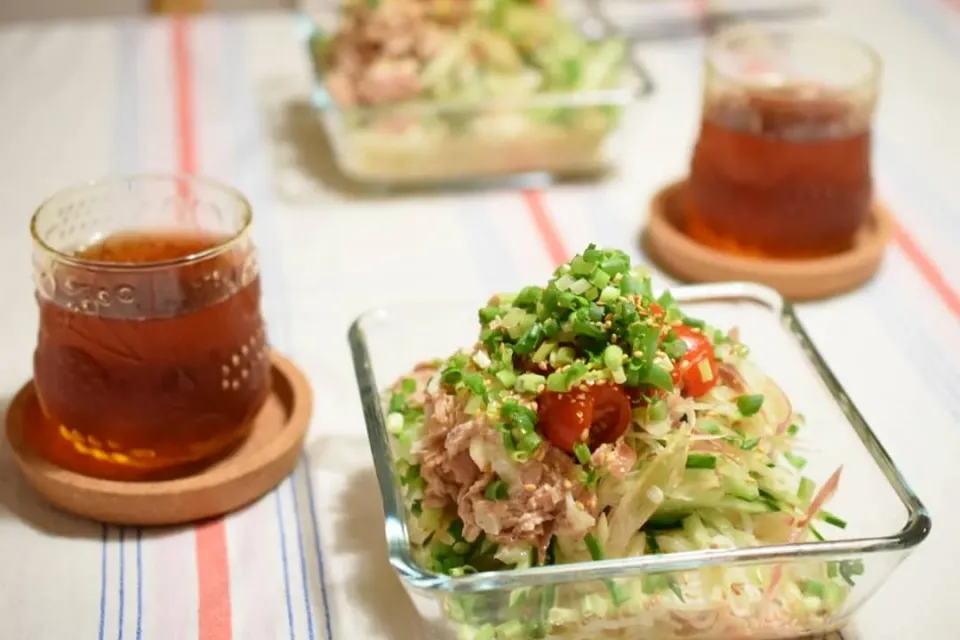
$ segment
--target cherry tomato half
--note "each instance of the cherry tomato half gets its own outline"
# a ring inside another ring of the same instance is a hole
[[[681,324],[671,327],[672,331],[687,344],[687,349],[684,355],[675,365],[673,372],[674,384],[680,387],[681,391],[689,396],[698,397],[704,395],[717,384],[718,372],[717,362],[713,350],[713,346],[707,337],[701,333],[693,331],[690,327]],[[703,375],[708,372],[707,376]]]
[[[607,384],[578,387],[566,393],[546,392],[540,396],[538,426],[543,436],[555,446],[572,454],[577,442],[586,442],[592,451],[602,444],[615,442],[627,429],[631,420],[631,409],[630,400],[620,385]]]

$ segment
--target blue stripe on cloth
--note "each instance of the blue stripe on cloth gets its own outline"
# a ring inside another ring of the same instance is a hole
[[[268,146],[262,126],[257,100],[258,92],[252,78],[250,56],[246,34],[238,20],[233,16],[224,18],[224,58],[230,60],[232,95],[237,115],[241,119],[237,130],[250,137],[245,142],[252,152],[245,157],[251,172],[244,174],[243,186],[262,224],[257,241],[263,258],[262,270],[265,292],[265,314],[270,327],[272,343],[282,350],[289,350],[291,332],[285,311],[288,307],[286,289],[281,274],[281,257],[278,225],[275,214],[275,200],[268,166],[264,163],[268,157]],[[333,640],[334,636],[320,532],[310,470],[312,465],[305,450],[300,458],[306,485],[310,522],[326,636],[327,640]],[[308,625],[312,630],[313,610],[309,579],[306,584],[304,598],[307,607]],[[303,531],[300,509],[295,509],[299,537]],[[305,550],[301,545],[301,568],[306,565]]]
[[[298,518],[297,537],[297,542],[300,564],[302,586],[307,620],[308,636],[309,640],[315,640],[313,611],[309,581],[309,574],[307,566],[302,527],[299,526],[299,520]],[[290,483],[291,494],[293,502],[294,513],[300,514],[299,500],[297,496],[296,481],[297,475],[295,471]],[[310,479],[309,468],[304,465],[304,482],[308,487],[310,483]]]
[[[125,572],[124,543],[126,531],[126,527],[120,525],[118,533],[118,545],[117,543],[119,561],[118,562],[118,585],[119,583],[117,636],[118,640],[123,640],[124,628],[125,602]]]
[[[276,505],[276,513],[280,529],[280,546],[282,566],[282,570],[284,578],[285,598],[287,617],[289,638],[293,640],[295,636],[293,613],[287,551],[285,542],[286,538],[284,519],[282,513],[281,493],[278,489],[273,492]]]
[[[102,525],[101,529],[102,533],[100,580],[99,620],[98,635],[98,640],[104,640],[105,634],[105,627],[107,596],[107,592],[106,588],[107,582],[107,569],[108,565],[107,548],[109,529],[107,525]]]
[[[325,566],[321,546],[321,539],[319,531],[319,521],[317,517],[316,504],[310,472],[311,464],[305,449],[302,455],[302,465],[305,469],[309,511],[312,525],[314,551],[318,567],[318,572],[325,623],[326,639],[330,640],[334,639],[326,582]]]

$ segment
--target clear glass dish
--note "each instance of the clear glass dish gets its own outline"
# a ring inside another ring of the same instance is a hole
[[[571,178],[603,174],[614,167],[620,153],[617,133],[622,127],[627,106],[650,91],[652,86],[642,67],[632,60],[628,50],[619,87],[585,92],[543,94],[517,99],[460,102],[414,101],[374,106],[341,108],[330,98],[320,70],[314,64],[311,103],[317,110],[339,169],[345,176],[359,183],[388,187],[465,185],[479,182],[524,179],[539,176]],[[305,44],[312,61],[311,43],[321,30],[313,23],[305,21]]]
[[[737,638],[757,640],[814,636],[840,630],[915,546],[926,538],[932,525],[928,513],[818,353],[792,309],[777,293],[761,285],[731,283],[682,287],[671,290],[686,311],[720,328],[738,327],[754,361],[782,386],[796,410],[806,415],[803,438],[812,448],[805,474],[820,484],[841,464],[844,468],[839,490],[829,505],[832,512],[842,514],[849,524],[826,541],[678,553],[475,574],[456,578],[429,572],[415,562],[406,524],[406,511],[395,473],[381,401],[382,390],[420,361],[449,354],[475,341],[479,303],[436,302],[375,310],[360,316],[351,327],[349,338],[383,504],[390,561],[424,619],[431,637],[477,640],[544,638],[583,639],[602,636],[640,640]],[[754,567],[825,562],[834,579],[848,578],[851,563],[864,568],[839,610],[812,623],[786,625],[768,616],[768,603],[760,598],[735,612],[736,627],[727,610],[710,601],[680,600],[667,592],[637,607],[630,601],[617,612],[591,610],[571,619],[568,607],[543,607],[543,603],[558,603],[590,593],[604,593],[612,580],[619,585],[645,579],[670,580],[718,570],[748,572]],[[541,636],[524,630],[524,619],[540,614],[546,622]],[[682,612],[683,623],[673,616]]]

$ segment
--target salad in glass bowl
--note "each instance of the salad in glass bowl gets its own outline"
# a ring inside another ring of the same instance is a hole
[[[367,405],[371,442],[384,497],[392,561],[416,599],[428,595],[427,615],[441,617],[466,640],[557,638],[790,638],[832,631],[840,626],[910,548],[926,538],[930,520],[847,399],[834,405],[867,447],[842,458],[855,468],[855,485],[868,480],[876,487],[876,523],[886,534],[905,506],[909,521],[891,534],[828,542],[827,537],[848,527],[842,515],[827,510],[843,478],[839,466],[813,480],[807,466],[815,454],[802,444],[807,425],[778,384],[754,362],[737,329],[724,331],[686,313],[668,291],[655,296],[649,275],[621,251],[590,246],[555,272],[546,284],[492,297],[478,310],[476,342],[444,358],[420,363],[381,393],[379,407]],[[359,333],[374,330],[378,320],[360,318],[351,333],[362,392],[369,373],[368,352]],[[382,340],[395,345],[399,335],[389,331]]]
[[[548,0],[347,0],[343,5],[337,30],[329,34],[315,28],[310,38],[310,50],[319,84],[314,103],[322,107],[327,130],[343,170],[355,179],[385,183],[446,182],[521,173],[542,172],[568,174],[596,172],[608,167],[608,136],[620,126],[622,108],[632,100],[638,85],[626,70],[627,46],[619,39],[589,40]]]

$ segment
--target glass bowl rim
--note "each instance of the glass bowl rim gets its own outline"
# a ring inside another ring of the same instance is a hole
[[[102,271],[134,271],[141,272],[185,266],[214,258],[232,249],[249,234],[252,227],[253,211],[251,203],[240,190],[224,182],[211,178],[188,173],[159,173],[147,173],[125,174],[93,179],[60,188],[43,200],[34,211],[30,220],[30,233],[35,246],[61,264],[82,269]],[[41,216],[58,201],[67,200],[93,190],[103,188],[129,190],[134,184],[159,183],[197,185],[223,193],[235,201],[242,211],[242,224],[215,246],[182,257],[145,262],[113,262],[80,258],[68,252],[55,248],[42,238],[37,227]]]
[[[751,86],[747,79],[723,70],[716,62],[717,54],[727,50],[731,40],[742,34],[747,35],[753,33],[770,35],[775,38],[787,38],[791,40],[806,39],[819,39],[843,44],[856,51],[869,62],[869,69],[855,81],[847,83],[841,89],[845,91],[853,91],[859,88],[873,85],[878,81],[883,71],[883,59],[878,50],[865,41],[851,34],[827,27],[812,25],[759,25],[755,23],[745,23],[730,26],[720,30],[708,39],[703,52],[703,64],[707,71],[735,85],[747,87]]]
[[[322,111],[363,115],[388,114],[395,111],[414,112],[422,114],[451,113],[469,113],[484,110],[519,110],[539,108],[615,106],[624,107],[652,93],[652,81],[631,64],[630,48],[632,44],[628,39],[612,37],[592,39],[596,41],[606,39],[620,39],[626,42],[628,54],[624,59],[620,86],[598,90],[539,93],[514,99],[474,100],[411,100],[380,105],[340,106],[334,102],[327,91],[323,72],[316,66],[311,49],[311,41],[322,31],[318,24],[306,15],[299,15],[298,20],[302,33],[302,39],[310,58],[309,63],[314,86],[311,92],[310,101],[315,108]]]
[[[778,563],[909,550],[926,540],[931,528],[931,519],[927,510],[836,378],[803,328],[793,306],[774,290],[763,285],[745,282],[672,286],[670,290],[677,302],[706,302],[738,299],[757,303],[770,309],[793,335],[866,449],[907,511],[907,522],[900,531],[888,535],[842,540],[808,542],[663,554],[478,573],[454,577],[426,570],[414,560],[406,522],[406,510],[396,478],[381,401],[382,389],[377,388],[363,332],[364,322],[402,306],[380,307],[361,313],[351,324],[348,335],[372,455],[385,515],[385,528],[390,563],[404,582],[420,590],[465,593],[620,577],[628,573],[656,573],[691,570],[706,567]],[[433,303],[453,306],[467,301],[447,300]]]

